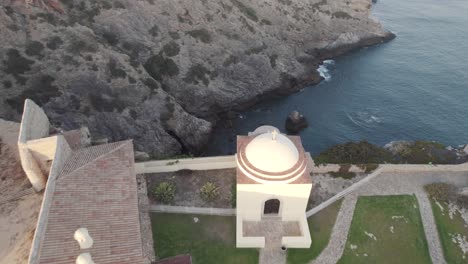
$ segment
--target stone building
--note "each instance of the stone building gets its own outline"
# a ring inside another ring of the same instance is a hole
[[[237,164],[237,247],[252,247],[256,248],[277,247],[309,248],[311,244],[310,234],[305,212],[312,186],[310,174],[312,160],[309,154],[305,152],[299,136],[287,136],[279,133],[277,128],[269,126],[261,126],[247,136],[237,136],[237,152],[236,156]]]
[[[60,133],[50,133],[50,124],[44,111],[31,100],[26,100],[18,142],[21,160],[23,168],[36,191],[44,190],[43,200],[29,256],[29,264],[49,264],[70,263],[89,264],[96,263],[103,264],[107,263],[148,264],[155,260],[151,228],[147,209],[148,205],[146,191],[142,197],[138,191],[135,170],[133,145],[131,140],[91,146],[89,133],[86,128]]]

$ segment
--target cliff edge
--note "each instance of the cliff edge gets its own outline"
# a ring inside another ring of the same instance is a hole
[[[377,20],[371,17],[372,0],[314,0],[310,1],[288,0],[269,1],[237,0],[206,1],[166,0],[80,0],[76,1],[36,0],[27,6],[23,1],[5,1],[0,1],[0,80],[0,117],[12,120],[19,120],[25,98],[30,98],[43,107],[55,126],[68,130],[84,125],[89,127],[94,138],[104,137],[112,141],[134,138],[136,150],[149,152],[154,156],[165,156],[199,149],[207,142],[218,113],[252,104],[270,93],[291,93],[307,85],[319,82],[321,78],[315,70],[322,59],[332,57],[354,48],[380,43],[393,37],[391,33],[385,31]]]

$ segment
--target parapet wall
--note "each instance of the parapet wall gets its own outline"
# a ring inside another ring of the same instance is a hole
[[[28,264],[39,264],[39,254],[41,243],[43,239],[46,229],[46,225],[52,200],[53,194],[55,190],[55,186],[56,180],[63,167],[65,162],[71,154],[72,151],[64,137],[61,134],[57,136],[57,151],[55,152],[55,156],[52,163],[47,183],[47,187],[45,190],[41,207],[32,244],[31,247]]]
[[[219,169],[236,168],[237,166],[236,160],[234,155],[229,156],[206,157],[200,158],[177,159],[167,160],[161,160],[144,162],[136,163],[135,168],[137,174],[152,173],[171,172],[185,169],[192,170],[212,170]]]

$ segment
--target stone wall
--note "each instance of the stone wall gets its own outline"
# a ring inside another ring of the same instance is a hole
[[[46,229],[46,225],[54,191],[55,191],[55,182],[65,163],[65,162],[71,154],[72,151],[64,137],[60,135],[57,136],[57,151],[55,152],[55,156],[52,163],[47,183],[47,186],[45,190],[42,203],[32,244],[29,259],[28,264],[37,264],[39,261],[39,256],[40,246],[44,236]]]
[[[149,201],[147,192],[147,188],[146,179],[144,175],[140,174],[136,175],[137,179],[138,203],[139,209],[140,229],[141,233],[143,250],[143,254],[146,260],[146,263],[150,264],[156,260],[155,255],[153,237],[150,215],[149,216],[150,208]]]
[[[230,156],[223,156],[211,157],[195,158],[181,159],[161,160],[144,162],[136,163],[135,168],[137,174],[150,173],[171,172],[185,169],[192,170],[210,170],[232,168],[236,168],[237,164],[234,155]]]
[[[50,123],[44,111],[30,99],[25,100],[24,108],[18,141],[18,148],[22,166],[28,178],[36,191],[40,191],[45,188],[46,182],[46,178],[43,169],[44,165],[41,165],[35,158],[33,154],[27,145],[28,141],[40,139],[49,136],[49,131]],[[49,149],[56,147],[54,146],[48,146]]]

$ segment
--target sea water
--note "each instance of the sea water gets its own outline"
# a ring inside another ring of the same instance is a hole
[[[304,88],[301,92],[289,96],[266,101],[238,115],[237,119],[233,120],[233,128],[227,129],[220,128],[215,131],[214,138],[205,154],[210,155],[229,154],[235,152],[235,135],[246,134],[262,124],[271,124],[284,131],[285,118],[292,110],[298,110],[308,118],[310,126],[300,133],[305,149],[315,154],[333,145],[350,141],[366,140],[375,144],[382,145],[394,140],[432,140],[454,146],[468,143],[468,0],[380,0],[374,5],[373,15],[381,21],[385,28],[395,33],[398,37],[389,43],[362,49],[326,62],[317,70],[325,80],[318,85]]]

